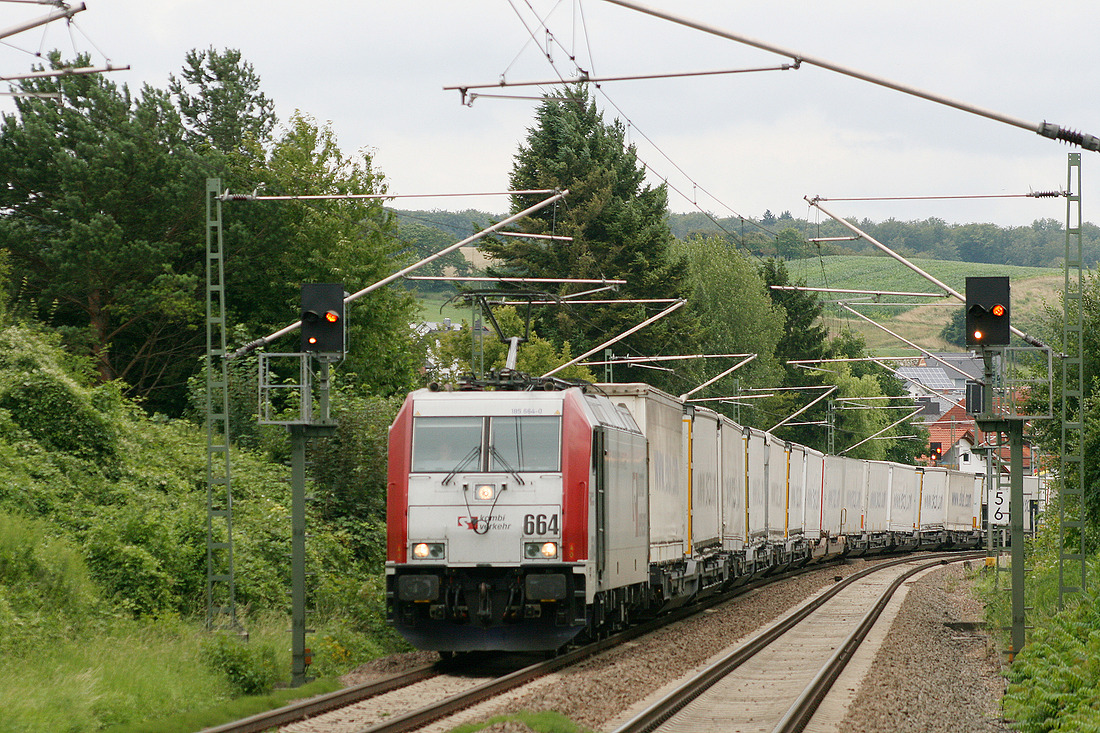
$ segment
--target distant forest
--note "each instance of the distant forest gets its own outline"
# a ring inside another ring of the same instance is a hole
[[[917,221],[888,220],[881,222],[851,220],[855,225],[896,252],[908,257],[1039,267],[1062,267],[1067,243],[1063,222],[1048,218],[1035,220],[1030,226],[1001,227],[990,223],[950,224],[936,217]],[[847,236],[850,231],[833,221],[818,223],[796,218],[786,211],[775,217],[769,210],[760,219],[720,218],[702,213],[672,214],[668,219],[671,232],[681,240],[693,235],[719,236],[758,256],[791,259],[838,254],[879,255],[879,251],[863,241],[811,242],[811,238]],[[401,236],[420,256],[426,256],[500,219],[504,215],[468,210],[459,212],[437,211],[395,211],[400,223]],[[1083,260],[1086,267],[1095,268],[1100,258],[1100,227],[1087,222],[1082,226]],[[444,263],[462,269],[465,263],[455,254]],[[441,273],[443,264],[432,270]]]

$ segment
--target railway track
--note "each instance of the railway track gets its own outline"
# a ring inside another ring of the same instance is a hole
[[[647,709],[616,729],[614,733],[635,733],[716,730],[792,733],[802,731],[897,589],[912,575],[942,564],[981,557],[978,552],[914,564],[912,558],[883,563],[851,575],[711,665]],[[890,570],[885,581],[878,573]],[[778,669],[787,670],[787,674],[776,675]]]
[[[226,724],[206,729],[201,733],[257,733],[310,718],[357,703],[435,676],[439,673],[435,664],[426,664],[403,673],[389,676],[379,681],[358,685],[293,703],[289,705]]]
[[[668,624],[681,620],[745,593],[807,572],[807,567],[757,579],[729,592],[714,596],[693,605],[560,655],[487,679],[466,679],[433,682],[433,678],[448,678],[447,664],[430,664],[374,683],[356,686],[203,731],[203,733],[253,733],[281,726],[290,726],[287,730],[307,730],[301,722],[314,720],[327,713],[347,709],[338,716],[346,720],[337,729],[351,733],[397,733],[419,729],[432,722],[524,685],[538,678],[578,663],[592,656],[650,633]],[[420,708],[395,713],[366,709],[367,701],[396,690],[402,690],[402,696],[425,702]],[[884,561],[876,567],[905,563],[913,560]],[[372,723],[354,724],[351,719],[378,720]],[[353,711],[351,706],[363,706],[363,712]],[[827,592],[832,593],[844,584],[837,584]],[[323,730],[320,724],[308,730]],[[927,564],[938,565],[939,560]]]

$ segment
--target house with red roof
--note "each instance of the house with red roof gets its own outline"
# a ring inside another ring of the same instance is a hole
[[[996,436],[982,431],[978,428],[972,416],[967,414],[963,403],[952,407],[935,421],[924,424],[930,434],[927,458],[929,464],[975,473],[985,474],[986,469],[985,456],[973,450],[989,447]],[[1025,442],[1023,446],[1023,474],[1028,475],[1033,474],[1031,445]],[[1009,459],[1009,446],[1005,444],[998,450],[1006,469]]]

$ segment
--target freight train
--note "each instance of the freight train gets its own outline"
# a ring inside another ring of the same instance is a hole
[[[425,389],[410,393],[390,429],[387,508],[387,609],[389,620],[414,647],[444,654],[480,650],[557,650],[581,635],[591,639],[762,574],[835,556],[924,548],[973,547],[981,544],[982,475],[828,455],[736,423],[715,411],[685,402],[645,384],[602,384],[545,390],[440,391]]]

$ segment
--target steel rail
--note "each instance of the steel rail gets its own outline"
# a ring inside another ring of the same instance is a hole
[[[800,733],[806,728],[820,704],[828,694],[833,684],[851,660],[859,646],[866,638],[898,589],[913,575],[941,564],[948,564],[947,559],[934,563],[927,563],[909,570],[895,579],[861,621],[859,625],[838,648],[775,727],[772,733]],[[980,553],[973,553],[970,557],[982,557]]]
[[[616,729],[613,733],[649,733],[657,728],[723,678],[753,657],[798,624],[848,586],[877,571],[909,562],[913,562],[913,558],[905,558],[869,567],[855,573],[834,585],[811,602],[797,609],[785,618],[713,664],[685,684]],[[982,557],[983,553],[968,553],[956,559],[970,559]],[[921,569],[938,565],[945,562],[943,558],[925,564]]]
[[[435,664],[429,664],[370,683],[366,683],[310,698],[226,724],[205,729],[200,733],[257,733],[323,714],[384,693],[407,686],[439,674],[439,670]]]

